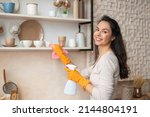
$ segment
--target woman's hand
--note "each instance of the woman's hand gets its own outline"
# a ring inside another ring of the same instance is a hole
[[[65,54],[61,46],[57,44],[52,44],[54,45],[51,45],[52,50],[58,55],[60,59],[63,63],[63,64],[67,65],[67,64],[71,63],[71,61],[69,57]]]
[[[91,82],[90,81],[82,76],[77,70],[70,70],[70,69],[66,67],[65,70],[67,71],[68,79],[71,80],[75,81],[77,83],[85,90],[87,85]]]

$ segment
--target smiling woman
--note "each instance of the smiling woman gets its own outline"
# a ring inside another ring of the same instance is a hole
[[[109,46],[107,47],[108,49],[111,43],[111,41],[116,37],[113,37],[111,29],[109,23],[105,21],[101,21],[97,27],[96,26],[96,30],[94,34],[94,39],[95,45],[100,46]]]
[[[91,101],[92,100],[104,100],[113,99],[115,87],[117,86],[117,81],[119,78],[123,79],[128,77],[127,57],[124,44],[123,41],[121,32],[118,23],[113,19],[108,16],[103,16],[99,21],[97,25],[96,30],[94,34],[94,39],[95,45],[98,50],[98,54],[97,52],[98,57],[94,65],[82,71],[82,75],[79,73],[77,69],[73,70],[70,69],[66,67],[65,69],[67,73],[68,77],[68,79],[73,81],[77,83],[85,90],[89,93]],[[72,62],[63,52],[61,48],[56,45],[55,44],[52,48],[60,58],[63,63],[67,66],[67,64],[72,64]],[[69,59],[71,61],[65,62],[65,61]]]

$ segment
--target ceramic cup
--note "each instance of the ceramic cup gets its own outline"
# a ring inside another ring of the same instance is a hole
[[[49,16],[52,17],[56,17],[56,10],[55,9],[51,9],[49,12]]]
[[[69,39],[68,46],[71,47],[76,47],[76,40],[74,39]]]
[[[13,13],[14,11],[15,3],[11,2],[4,2],[4,3],[0,3],[1,4],[2,4],[3,7],[0,7],[0,9],[4,11],[6,13]]]
[[[74,81],[70,80],[68,80],[65,86],[64,90],[64,94],[71,95],[75,95],[76,93],[76,83]]]
[[[81,32],[76,34],[77,43],[78,47],[85,47],[85,37],[83,33]]]
[[[15,39],[13,38],[8,38],[6,39],[5,40],[5,44],[6,46],[10,46],[10,47],[15,45]]]
[[[64,47],[66,42],[66,36],[59,36],[58,38],[58,42],[60,46]]]
[[[43,46],[43,41],[39,40],[37,40],[33,42],[34,46],[38,48]]]
[[[34,3],[29,3],[25,4],[27,5],[27,14],[30,15],[37,15],[38,13],[38,4]]]
[[[32,41],[30,40],[21,40],[20,43],[22,47],[31,47],[32,43]]]
[[[44,43],[45,47],[50,47],[50,43],[51,44],[49,41],[45,41]]]

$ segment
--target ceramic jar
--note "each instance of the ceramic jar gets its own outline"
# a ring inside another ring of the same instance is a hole
[[[71,47],[76,47],[76,40],[74,39],[69,39],[68,46]]]
[[[84,33],[80,32],[76,34],[77,46],[80,47],[85,47],[85,38]]]
[[[27,14],[30,15],[37,15],[38,13],[38,4],[34,3],[29,3],[25,4],[27,5]]]

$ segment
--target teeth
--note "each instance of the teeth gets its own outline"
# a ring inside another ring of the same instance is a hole
[[[98,38],[97,40],[100,41],[98,40],[103,40]]]

